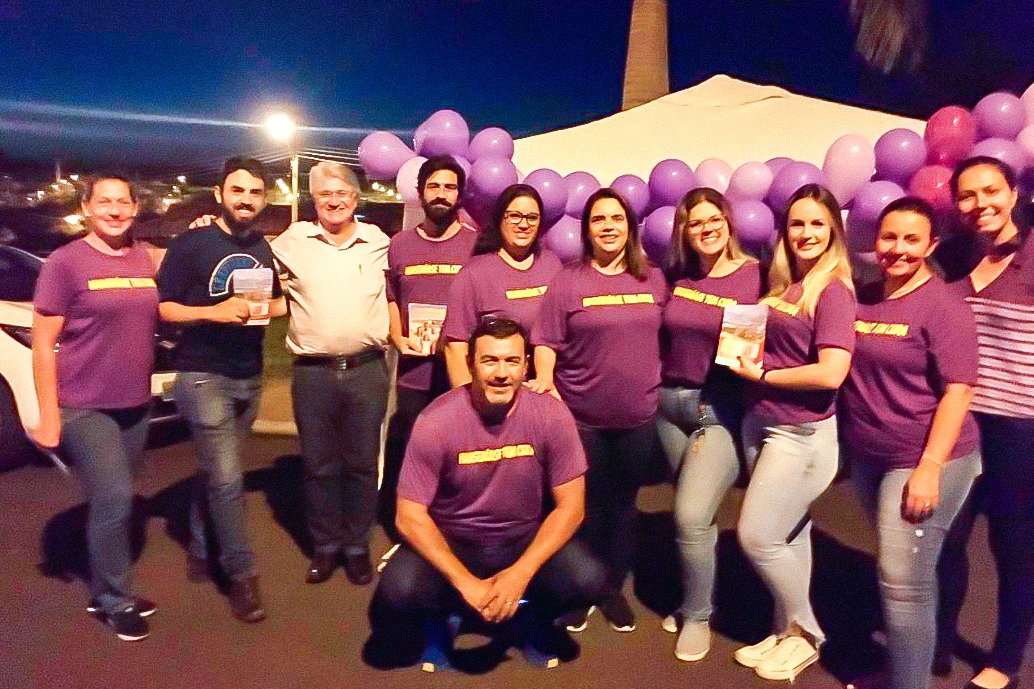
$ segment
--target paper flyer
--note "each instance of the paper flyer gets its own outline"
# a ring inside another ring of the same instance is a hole
[[[768,306],[763,304],[755,305],[733,305],[725,307],[715,363],[733,368],[739,368],[739,357],[743,357],[760,365],[763,359],[763,355]]]
[[[261,325],[268,325],[270,321],[269,314],[269,305],[272,299],[274,274],[272,268],[254,268],[252,269],[238,269],[233,272],[232,277],[233,291],[235,296],[245,299],[249,302],[250,316],[246,324],[250,326]]]
[[[422,355],[429,356],[434,352],[446,315],[447,309],[446,305],[440,305],[416,303],[409,303],[408,308],[408,332],[410,338],[418,341]]]

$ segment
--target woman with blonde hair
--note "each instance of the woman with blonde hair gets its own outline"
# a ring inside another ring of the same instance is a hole
[[[735,372],[749,381],[742,437],[751,478],[737,523],[740,545],[775,598],[775,632],[759,643],[739,649],[733,657],[765,679],[791,680],[816,661],[824,636],[809,602],[812,561],[809,507],[831,485],[839,466],[835,395],[849,372],[855,340],[856,303],[841,211],[832,193],[814,183],[800,188],[790,199],[769,272],[770,291],[762,302],[769,305],[763,367],[742,357]]]
[[[658,433],[666,455],[677,477],[674,510],[682,574],[683,598],[680,609],[663,623],[666,630],[679,632],[674,656],[687,663],[702,659],[710,649],[710,620],[715,580],[717,528],[714,522],[716,510],[740,473],[741,461],[737,449],[742,411],[743,382],[715,361],[725,306],[756,303],[762,290],[759,264],[739,247],[727,202],[719,192],[708,187],[691,190],[676,207],[675,225],[666,272],[673,291],[663,311],[662,350],[662,383],[659,393]]]

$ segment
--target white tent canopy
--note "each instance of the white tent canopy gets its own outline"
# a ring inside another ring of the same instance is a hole
[[[655,164],[667,158],[678,158],[695,168],[705,158],[720,158],[735,168],[743,163],[783,156],[814,163],[821,168],[828,147],[844,134],[861,134],[874,143],[887,130],[904,127],[922,134],[926,122],[794,94],[778,87],[752,84],[719,74],[696,86],[663,97],[650,103],[579,126],[515,140],[513,162],[525,174],[539,168],[551,168],[564,175],[581,170],[593,174],[605,186],[622,174],[635,174],[646,180]]]

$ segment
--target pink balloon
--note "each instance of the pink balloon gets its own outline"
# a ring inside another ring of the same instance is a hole
[[[408,205],[420,205],[420,195],[417,189],[417,175],[420,167],[427,159],[422,156],[416,156],[405,162],[399,169],[397,174],[395,183],[397,192],[402,195],[404,203]]]
[[[748,200],[762,201],[768,192],[774,176],[772,169],[767,164],[759,162],[749,162],[742,165],[732,174],[726,194],[727,198],[731,201]]]
[[[538,191],[543,201],[543,213],[547,222],[551,222],[564,214],[568,197],[568,189],[566,180],[558,173],[550,169],[543,168],[533,171],[527,175],[524,182]]]
[[[970,155],[975,156],[989,156],[1008,164],[1018,175],[1030,163],[1025,150],[1018,143],[1009,139],[994,137],[978,142],[973,148]]]
[[[1003,92],[996,92],[987,95],[978,102],[973,111],[973,117],[976,122],[979,137],[983,139],[995,137],[1013,140],[1023,128],[1026,120],[1026,114],[1024,106],[1020,99],[1011,93]]]
[[[567,263],[579,259],[582,254],[582,247],[580,221],[568,215],[563,215],[546,233],[543,240],[546,248],[558,256],[562,262]]]
[[[650,213],[644,222],[642,233],[642,242],[647,254],[654,262],[659,263],[663,260],[670,244],[673,232],[675,215],[675,206],[663,206]]]
[[[1021,97],[1021,101],[1024,105],[1027,114],[1026,121],[1027,126],[1034,126],[1034,83],[1031,83]]]
[[[931,204],[936,210],[947,211],[954,205],[949,184],[952,173],[952,169],[945,166],[935,165],[930,165],[922,167],[913,177],[908,188],[909,194],[920,198]]]
[[[710,187],[724,194],[728,188],[733,171],[730,165],[724,161],[716,158],[709,158],[702,161],[697,167],[695,171],[697,186],[702,187]]]
[[[466,155],[473,161],[486,156],[500,156],[511,160],[514,152],[514,144],[512,136],[504,129],[496,127],[489,127],[478,132],[471,141]]]
[[[826,177],[828,187],[842,207],[851,201],[858,190],[873,177],[875,165],[875,154],[873,146],[865,137],[855,134],[848,134],[837,139],[827,151],[822,169]]]
[[[368,178],[377,181],[381,181],[394,179],[403,163],[414,157],[416,153],[412,150],[396,135],[385,131],[377,131],[366,136],[359,145],[358,154],[360,162]]]
[[[775,219],[770,208],[760,200],[752,199],[734,200],[731,207],[731,220],[735,228],[737,238],[741,245],[749,251],[755,252],[764,248],[770,248],[776,240]]]
[[[418,154],[428,157],[439,155],[465,156],[467,151],[470,138],[469,126],[460,114],[452,110],[439,110],[426,119],[416,130],[414,134],[414,148]]]
[[[583,214],[586,201],[590,195],[600,188],[600,182],[590,173],[578,171],[568,174],[565,178],[568,190],[568,198],[566,206],[566,214],[571,216],[580,218]]]
[[[610,187],[619,193],[632,208],[638,217],[642,217],[649,203],[650,197],[649,190],[645,181],[635,175],[628,174],[620,176],[614,180]]]
[[[971,114],[963,108],[956,106],[948,106],[935,112],[928,121],[924,134],[927,146],[929,162],[946,166],[953,166],[967,156],[976,139],[976,124]]]
[[[1025,152],[1029,161],[1034,161],[1034,121],[1032,124],[1028,126],[1019,133],[1016,138],[1016,142]]]

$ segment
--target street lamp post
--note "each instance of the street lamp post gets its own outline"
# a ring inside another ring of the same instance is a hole
[[[299,186],[300,164],[298,152],[292,141],[298,129],[297,124],[289,115],[282,113],[276,113],[268,117],[265,121],[265,127],[270,136],[275,140],[289,145],[291,153],[290,167],[291,173],[291,222],[297,222],[299,214]]]

